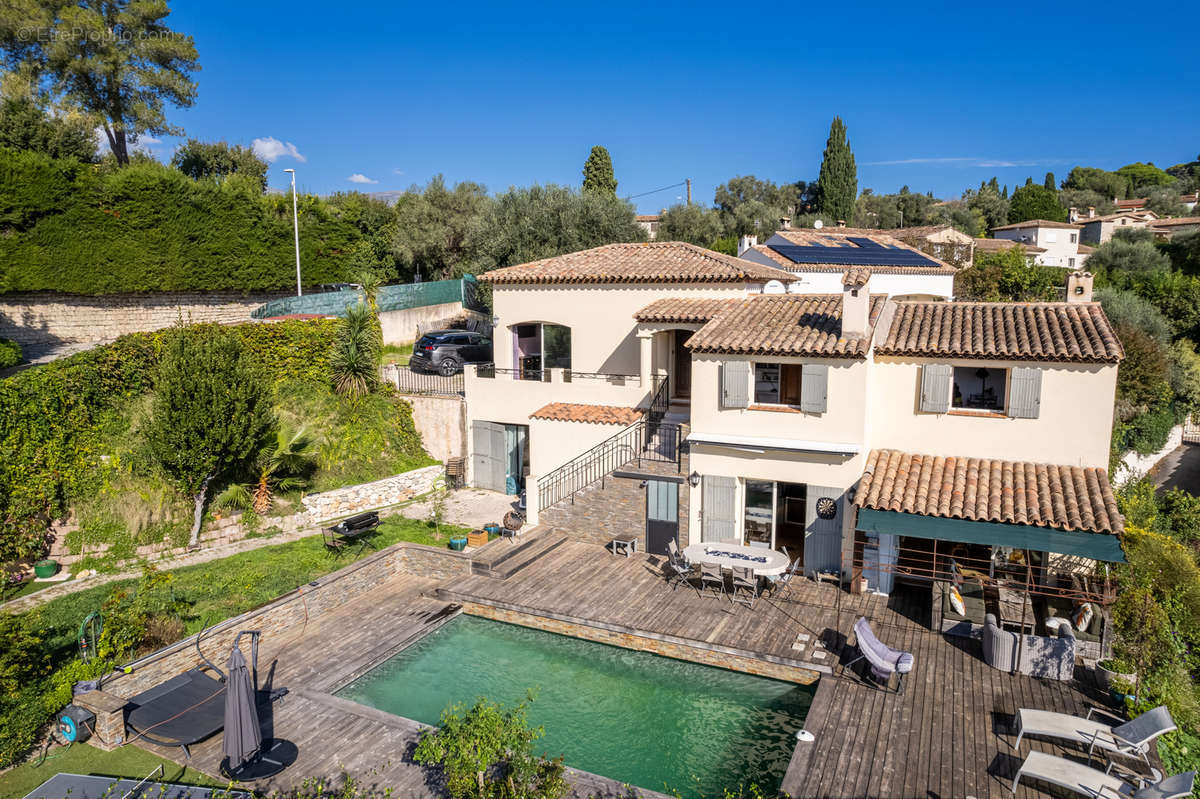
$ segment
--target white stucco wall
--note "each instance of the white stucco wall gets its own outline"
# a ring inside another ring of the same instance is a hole
[[[1081,231],[1076,229],[1040,227],[1032,227],[994,231],[994,238],[1025,242],[1042,248],[1046,251],[1038,254],[1034,260],[1040,265],[1073,268],[1082,266],[1079,260],[1078,247]],[[1076,240],[1071,242],[1072,234]]]
[[[1117,372],[1116,364],[1055,364],[985,360],[955,361],[877,356],[871,374],[872,390],[870,404],[871,425],[870,446],[935,455],[979,457],[1103,468],[1107,469]],[[1014,419],[1001,415],[980,415],[974,412],[938,414],[920,412],[921,365],[932,362],[990,368],[1032,367],[1042,370],[1041,405],[1038,419]]]

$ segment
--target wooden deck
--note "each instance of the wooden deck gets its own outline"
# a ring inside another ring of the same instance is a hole
[[[450,601],[484,604],[549,619],[588,623],[602,629],[675,641],[723,652],[754,652],[766,660],[801,664],[823,672],[805,727],[816,735],[814,744],[799,744],[782,788],[793,797],[1008,797],[1012,774],[1031,747],[1065,756],[1080,753],[1028,738],[1019,754],[1011,748],[1016,736],[1009,729],[1018,706],[1084,714],[1091,701],[1079,684],[1015,676],[989,668],[981,659],[977,641],[934,634],[918,620],[928,618],[928,599],[919,592],[898,591],[890,599],[873,595],[853,596],[832,585],[802,580],[780,599],[763,599],[751,609],[680,588],[672,592],[661,576],[661,559],[651,556],[617,557],[594,545],[569,541],[503,580],[485,576],[468,576],[442,585],[438,595]],[[916,664],[902,695],[878,690],[842,666],[856,651],[846,638],[859,615],[867,615],[882,641],[915,654]],[[1019,797],[1057,795],[1024,783],[1016,790]],[[797,634],[809,635],[808,644],[797,649]]]

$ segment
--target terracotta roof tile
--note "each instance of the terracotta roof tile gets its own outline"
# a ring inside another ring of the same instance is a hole
[[[867,285],[872,273],[870,268],[857,266],[846,270],[841,279],[843,286],[848,286],[854,288],[860,288]]]
[[[629,425],[642,418],[642,412],[635,408],[616,406],[579,404],[556,402],[547,405],[533,412],[529,418],[561,421],[580,422],[584,423]]]
[[[1011,230],[1033,228],[1080,229],[1083,225],[1039,219],[1035,219],[991,228],[991,230]]]
[[[733,300],[709,322],[689,339],[686,346],[693,352],[768,355],[806,355],[851,358],[865,358],[871,335],[870,329],[864,336],[849,339],[841,338],[842,298],[840,294],[828,295],[757,295],[741,300]],[[876,295],[871,298],[870,326],[876,322],[887,295]]]
[[[653,302],[635,313],[633,318],[640,322],[702,323],[711,320],[716,314],[730,303],[740,302],[736,299],[676,298],[664,298]]]
[[[519,265],[492,270],[479,276],[483,280],[498,284],[629,283],[761,283],[771,280],[793,281],[795,277],[785,272],[683,242],[650,242],[646,243],[617,243]]]
[[[1167,218],[1150,221],[1148,224],[1151,228],[1181,226],[1200,225],[1200,216],[1194,216],[1192,217],[1177,217]]]
[[[1157,215],[1150,211],[1140,210],[1129,210],[1105,215],[1101,215],[1093,217],[1080,217],[1075,221],[1082,226],[1086,226],[1093,223],[1113,221],[1123,218],[1131,218],[1150,221],[1149,216],[1157,220]]]
[[[1005,251],[1014,247],[1019,247],[1023,249],[1026,254],[1037,254],[1046,252],[1046,249],[1033,245],[1015,240],[1005,239],[974,239],[975,250],[987,252]]]
[[[878,355],[938,356],[1088,363],[1116,363],[1124,357],[1123,349],[1099,303],[985,303],[963,302],[902,302],[896,304],[896,312],[889,330],[876,349]]]
[[[1123,521],[1104,469],[973,458],[920,455],[885,449],[871,450],[854,502],[858,507],[964,520],[1009,523],[1102,533],[1122,533]]]

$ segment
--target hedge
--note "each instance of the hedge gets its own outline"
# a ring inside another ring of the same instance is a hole
[[[8,368],[21,363],[23,356],[21,348],[17,342],[4,338],[0,338],[0,369]]]
[[[139,162],[118,170],[52,158],[38,153],[0,148],[0,281],[0,292],[45,290],[87,294],[152,291],[281,289],[295,286],[295,263],[290,196],[264,195],[244,180],[196,181],[158,162]],[[346,280],[351,269],[349,252],[363,235],[320,198],[300,197],[300,241],[304,280],[311,285]]]
[[[21,372],[0,382],[0,563],[37,553],[44,543],[48,522],[65,514],[71,498],[86,493],[94,477],[98,443],[105,415],[150,389],[166,331],[125,335],[111,344]],[[335,322],[328,320],[239,325],[232,328],[276,383],[298,380],[325,381]]]

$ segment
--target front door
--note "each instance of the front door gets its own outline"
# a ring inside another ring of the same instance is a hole
[[[678,498],[679,484],[671,481],[647,480],[646,485],[646,549],[650,554],[667,555],[668,542],[674,540],[678,544]]]
[[[690,352],[685,345],[694,333],[690,331],[677,330],[673,332],[674,350],[674,363],[675,369],[673,390],[676,397],[681,398],[690,398],[691,374],[691,357]]]

